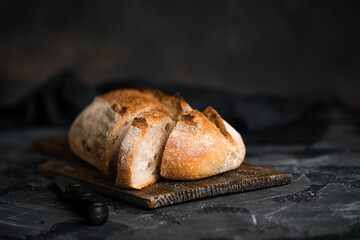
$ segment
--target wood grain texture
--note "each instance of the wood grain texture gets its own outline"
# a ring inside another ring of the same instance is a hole
[[[244,163],[237,169],[211,177],[199,180],[187,181],[175,181],[163,179],[141,190],[125,189],[115,187],[115,179],[104,174],[89,164],[76,158],[76,157],[66,156],[50,160],[40,165],[39,168],[42,173],[52,177],[58,174],[64,175],[70,177],[87,184],[99,193],[124,201],[130,204],[146,208],[156,208],[177,203],[203,198],[238,192],[277,186],[287,184],[292,181],[292,174],[286,173],[245,163]],[[55,141],[48,139],[40,141],[33,145],[36,146],[36,150],[51,153],[51,149],[57,149],[54,153],[58,155],[62,152],[69,153],[65,150],[59,151],[62,147],[66,149],[66,142],[59,145],[59,138]],[[47,146],[42,149],[41,146]]]

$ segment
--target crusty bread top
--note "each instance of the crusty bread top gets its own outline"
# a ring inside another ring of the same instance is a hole
[[[161,175],[167,179],[184,180],[198,179],[214,175],[226,171],[231,170],[241,165],[242,159],[238,158],[238,150],[231,136],[225,137],[221,132],[219,128],[202,113],[196,110],[193,110],[186,114],[181,115],[166,144],[161,165]]]
[[[184,114],[179,117],[176,127],[177,129],[170,134],[171,139],[176,146],[179,155],[183,153],[195,158],[199,158],[200,155],[205,152],[209,146],[209,143],[213,143],[211,137],[214,135],[219,135],[220,133],[219,129],[211,122],[206,118],[206,116],[197,110],[193,110],[187,114]],[[201,140],[201,143],[198,148],[191,147],[191,140]],[[185,147],[181,146],[184,142],[184,137],[188,139],[189,146]],[[181,134],[182,136],[178,135]]]
[[[164,109],[164,107],[168,110],[174,120],[182,113],[190,112],[192,109],[188,103],[183,99],[179,93],[176,93],[172,96],[167,95],[159,90],[149,89],[136,90],[138,89],[121,89],[112,91],[98,97],[111,104],[110,105],[113,110],[123,116],[128,110],[132,113],[136,113],[140,109],[144,109],[150,106],[153,107],[156,105],[161,109]]]
[[[159,100],[159,99],[149,94],[144,94],[140,91],[135,89],[123,89],[119,90],[115,90],[98,97],[109,103],[110,107],[118,114],[123,115],[127,112],[129,112],[132,114],[138,113],[140,111],[149,107],[154,108],[165,109],[163,105]]]
[[[245,146],[241,136],[234,128],[223,119],[221,117],[213,108],[209,106],[205,109],[203,113],[207,116],[207,118],[211,121],[218,127],[220,131],[232,144],[236,145],[238,150],[239,150],[239,158],[244,159],[246,152]]]
[[[178,116],[182,113],[186,113],[192,110],[192,109],[189,104],[185,101],[179,93],[176,93],[172,96],[167,95],[160,91],[160,90],[149,89],[145,89],[140,91],[145,94],[146,94],[158,99],[172,114],[172,116],[173,120],[177,120]]]
[[[228,132],[222,118],[221,117],[212,107],[208,106],[203,112],[209,120],[215,124],[219,129],[220,131],[229,141],[234,142],[236,142],[235,141],[231,135]]]

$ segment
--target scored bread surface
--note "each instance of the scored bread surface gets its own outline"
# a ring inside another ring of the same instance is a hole
[[[113,91],[95,98],[92,103],[81,112],[72,124],[69,133],[69,145],[74,153],[108,175],[116,176],[116,186],[121,187],[140,189],[158,180],[161,176],[168,179],[181,180],[189,180],[198,179],[214,175],[237,168],[245,158],[245,146],[239,133],[230,125],[211,107],[206,108],[203,113],[192,109],[180,95],[169,96],[158,90],[146,89],[142,90],[130,89],[122,89]]]
[[[240,134],[229,124],[223,119],[221,117],[212,107],[207,107],[204,111],[205,116],[217,126],[222,134],[230,141],[234,143],[239,151],[239,158],[244,159],[246,151],[244,143]]]
[[[161,165],[161,174],[164,178],[178,180],[192,180],[212,176],[227,171],[232,170],[240,166],[243,160],[241,153],[231,136],[227,132],[221,133],[220,129],[202,113],[196,110],[192,110],[189,114],[181,115],[176,125],[170,135],[166,144]]]

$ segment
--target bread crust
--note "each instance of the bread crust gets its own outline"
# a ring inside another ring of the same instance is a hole
[[[106,101],[110,105],[112,109],[116,111],[116,110],[126,108],[126,112],[130,112],[133,115],[145,109],[152,109],[157,107],[160,108],[164,108],[158,99],[151,95],[143,94],[140,90],[132,89],[123,89],[119,90],[115,90],[98,97]]]
[[[187,114],[181,115],[175,127],[171,133],[166,144],[161,165],[161,174],[164,178],[176,180],[193,180],[211,176],[234,169],[240,166],[244,158],[241,155],[237,145],[232,137],[226,130],[224,125],[219,124],[220,128],[211,121],[202,113],[196,110],[193,110]],[[213,118],[219,120],[217,116]]]
[[[207,117],[207,118],[215,124],[219,129],[222,134],[230,141],[235,145],[236,145],[238,149],[240,154],[239,158],[243,159],[245,158],[246,150],[243,140],[240,134],[218,114],[216,110],[209,106],[203,112]]]
[[[70,147],[74,153],[84,160],[88,161],[91,164],[102,171],[109,174],[107,165],[108,163],[105,159],[108,148],[107,144],[111,136],[112,132],[121,121],[121,116],[113,111],[109,106],[109,104],[100,98],[95,98],[93,102],[87,107],[81,113],[75,120],[71,126],[69,133],[69,143]]]
[[[168,109],[169,109],[172,115],[172,118],[175,122],[181,113],[186,113],[191,111],[192,109],[190,105],[186,102],[180,94],[181,93],[176,93],[172,96],[167,95],[160,91],[161,90],[153,89],[145,89],[141,90],[142,93],[147,94],[156,98]]]
[[[215,124],[223,135],[230,141],[234,143],[235,143],[235,141],[228,131],[227,131],[224,123],[222,118],[221,117],[212,107],[208,106],[203,112],[208,119],[209,120]]]
[[[123,136],[127,129],[126,124],[138,115],[153,109],[158,109],[170,115],[169,111],[160,103],[158,99],[149,95],[142,94],[139,90],[131,89],[116,90],[95,98],[93,102],[80,113],[71,126],[69,133],[69,141],[70,147],[74,153],[84,160],[88,162],[103,172],[109,175],[115,175],[116,171],[117,149],[114,149],[119,138]]]

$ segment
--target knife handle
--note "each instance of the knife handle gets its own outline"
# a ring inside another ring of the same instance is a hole
[[[87,222],[92,225],[100,225],[106,222],[108,217],[108,210],[107,205],[102,197],[80,183],[74,183],[66,186],[65,194],[71,199],[73,204],[76,209],[82,216],[86,218]]]

